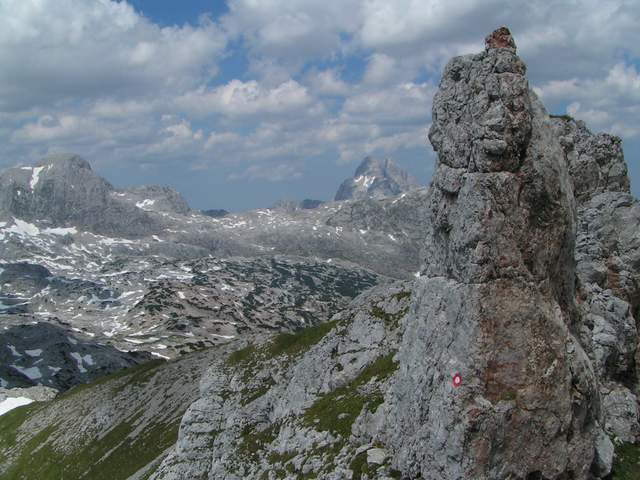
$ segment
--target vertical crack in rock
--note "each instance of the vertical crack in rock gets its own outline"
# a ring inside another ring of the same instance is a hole
[[[610,450],[610,441],[600,433],[597,382],[586,354],[574,336],[577,320],[574,285],[575,272],[574,249],[576,210],[566,159],[548,114],[528,85],[525,66],[516,53],[516,46],[507,28],[500,28],[487,37],[484,53],[453,58],[446,67],[433,105],[433,124],[428,136],[439,157],[429,201],[429,231],[425,243],[423,277],[416,283],[413,307],[399,352],[400,370],[393,392],[392,437],[400,471],[427,479],[495,478],[590,478],[592,470],[611,468],[594,449],[597,440]],[[459,371],[464,382],[455,389],[451,377]]]

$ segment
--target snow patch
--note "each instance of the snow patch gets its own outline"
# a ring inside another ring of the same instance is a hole
[[[136,203],[136,207],[137,207],[143,210],[149,210],[149,207],[153,206],[155,204],[155,200],[150,199],[146,199],[144,200]]]
[[[31,190],[35,190],[34,189],[38,183],[40,174],[45,167],[41,166],[42,167],[37,167],[33,168],[33,171],[32,176],[30,182],[30,186]]]
[[[25,397],[11,397],[6,399],[0,403],[0,416],[18,407],[22,406],[27,405],[33,402],[33,400]]]
[[[75,227],[69,227],[65,228],[49,228],[42,230],[43,233],[63,236],[69,234],[77,234],[78,232],[77,228]]]
[[[18,235],[25,236],[34,236],[39,235],[40,231],[38,227],[34,225],[14,217],[14,225],[11,226],[5,229],[5,233],[14,233]]]
[[[359,176],[354,179],[354,183],[360,185],[366,189],[367,189],[373,184],[376,179],[376,177],[374,176],[370,176],[363,175]]]
[[[25,350],[25,353],[30,356],[33,357],[38,357],[42,354],[43,350],[41,349],[34,349],[32,350]]]

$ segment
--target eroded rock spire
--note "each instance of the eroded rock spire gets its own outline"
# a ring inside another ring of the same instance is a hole
[[[516,54],[515,43],[504,26],[488,36],[484,53],[453,58],[445,69],[433,106],[433,122],[429,137],[439,157],[430,198],[429,232],[425,242],[425,267],[414,293],[415,305],[399,353],[400,371],[394,391],[396,407],[391,422],[396,424],[393,440],[401,471],[427,479],[590,478],[594,471],[605,474],[610,467],[611,444],[600,428],[596,380],[584,350],[572,333],[576,321],[574,244],[576,210],[567,162],[546,110],[527,84],[525,65]],[[458,373],[464,383],[457,389],[451,379]]]

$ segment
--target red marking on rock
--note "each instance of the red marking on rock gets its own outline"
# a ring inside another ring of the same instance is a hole
[[[462,378],[460,374],[461,373],[456,373],[453,377],[453,384],[454,388],[457,388],[461,386],[462,382]]]
[[[515,50],[516,46],[514,41],[508,28],[506,27],[500,27],[486,37],[485,42],[486,48],[511,48]]]

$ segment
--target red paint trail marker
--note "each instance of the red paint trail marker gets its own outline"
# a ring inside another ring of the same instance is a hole
[[[462,378],[460,374],[461,373],[455,373],[455,375],[453,377],[453,384],[454,388],[457,388],[461,386],[462,382]]]

